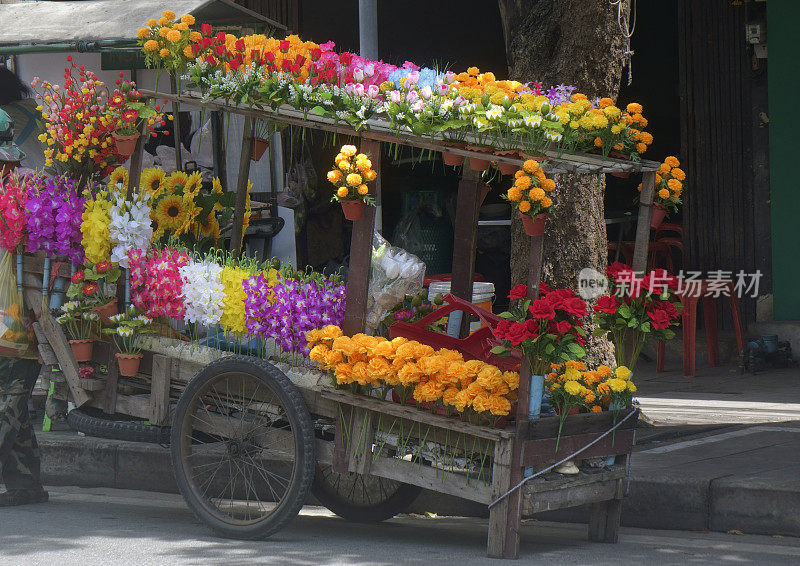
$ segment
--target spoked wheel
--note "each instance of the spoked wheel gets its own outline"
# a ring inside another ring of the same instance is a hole
[[[184,498],[197,517],[220,536],[245,539],[264,538],[278,531],[297,515],[307,498],[314,473],[315,463],[313,426],[305,403],[299,391],[281,371],[262,360],[238,356],[223,358],[205,367],[190,381],[179,400],[172,429],[171,446],[172,461],[177,484]]]
[[[342,474],[337,473],[330,466],[318,465],[311,492],[323,505],[336,514],[349,521],[363,523],[374,523],[386,520],[406,511],[421,492],[419,487],[376,476],[366,476],[354,473]]]

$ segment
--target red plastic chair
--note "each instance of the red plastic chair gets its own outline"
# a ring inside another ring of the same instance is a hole
[[[423,343],[435,348],[446,348],[458,351],[467,359],[477,359],[495,365],[504,370],[519,371],[520,363],[520,352],[512,351],[510,356],[499,356],[489,351],[502,343],[493,334],[492,327],[496,326],[502,319],[494,314],[451,294],[444,296],[445,305],[414,323],[399,321],[389,327],[389,338],[403,337]],[[464,338],[458,338],[429,330],[425,327],[456,311],[460,311],[479,317],[486,325]]]
[[[709,365],[718,366],[720,362],[719,353],[716,301],[716,296],[706,296],[711,288],[711,284],[724,289],[727,294],[732,315],[738,350],[742,351],[744,347],[743,331],[740,312],[733,281],[720,282],[713,280],[699,280],[696,293],[690,295],[686,293],[675,293],[681,301],[685,315],[682,322],[683,328],[682,334],[683,344],[683,371],[685,377],[694,377],[696,366],[696,341],[697,311],[698,303],[702,303],[706,334],[707,350]],[[665,352],[665,346],[664,342],[659,342],[657,348],[657,372],[663,371]]]

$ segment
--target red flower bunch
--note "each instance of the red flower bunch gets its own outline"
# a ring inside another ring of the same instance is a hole
[[[79,270],[74,273],[71,277],[71,282],[76,284],[80,283],[85,280],[85,275],[83,271]]]
[[[9,177],[4,181],[0,178],[0,247],[12,253],[20,251],[25,240],[27,229],[27,219],[25,213],[25,208],[27,200],[27,186],[25,180],[15,177]]]
[[[597,327],[593,333],[596,336],[608,334],[615,345],[618,365],[623,365],[632,370],[646,341],[651,336],[661,342],[674,338],[675,334],[671,327],[679,324],[681,305],[671,292],[678,289],[678,279],[662,269],[653,270],[641,278],[627,265],[616,262],[607,267],[608,284],[611,295],[599,298],[593,309],[595,313],[594,322]]]
[[[179,269],[189,263],[189,257],[185,252],[169,248],[165,248],[160,250],[154,249],[148,254],[141,250],[133,250],[129,251],[131,295],[134,305],[145,315],[151,318],[165,316],[178,320],[183,320],[185,313],[185,307],[182,295],[182,279]]]
[[[493,349],[493,353],[500,354],[505,353],[509,347],[520,347],[529,360],[533,371],[538,374],[547,370],[551,364],[579,358],[585,355],[585,333],[582,320],[587,314],[587,304],[571,290],[564,288],[554,290],[542,282],[539,289],[539,298],[532,301],[527,298],[527,285],[515,285],[508,297],[512,299],[522,299],[518,306],[500,315],[503,320],[493,329],[494,334],[503,341],[504,346]]]

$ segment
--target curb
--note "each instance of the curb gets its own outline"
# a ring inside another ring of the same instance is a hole
[[[624,526],[656,529],[729,531],[734,529],[751,534],[800,536],[800,485],[796,480],[779,477],[765,479],[719,478],[715,479],[695,478],[685,475],[637,476],[634,466],[627,497],[622,508],[622,522]],[[169,449],[158,445],[81,437],[72,432],[37,434],[42,456],[42,478],[45,485],[64,485],[84,487],[104,487],[178,494],[172,471]],[[444,516],[489,517],[486,506],[436,492],[425,490],[408,511],[421,514],[429,512]],[[588,510],[585,506],[539,514],[535,518],[543,520],[582,523],[588,522]]]

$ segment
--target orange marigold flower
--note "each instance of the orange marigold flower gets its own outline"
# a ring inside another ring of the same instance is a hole
[[[643,109],[642,105],[638,103],[632,102],[633,103],[629,103],[626,107],[626,111],[631,114],[642,113]]]
[[[681,169],[677,167],[676,167],[672,169],[670,173],[673,178],[682,181],[684,180],[686,176],[684,171]]]
[[[139,39],[143,39],[149,36],[151,31],[147,28],[140,28],[137,32],[137,36]]]
[[[195,21],[195,17],[189,14],[186,14],[181,17],[181,22],[188,25],[194,25],[196,20]]]
[[[171,21],[175,19],[176,15],[174,11],[168,10],[164,10],[162,13],[163,17],[166,18]]]
[[[636,151],[641,154],[645,152],[647,149],[647,145],[643,143],[640,142],[636,144]]]
[[[554,180],[549,178],[545,178],[541,183],[541,188],[547,192],[550,192],[554,190],[556,185]]]
[[[540,201],[546,196],[544,190],[538,187],[534,187],[529,191],[528,195],[530,199],[536,201]]]
[[[144,43],[144,50],[149,52],[153,52],[157,50],[158,48],[158,42],[154,40],[148,40],[148,41]]]
[[[520,212],[525,213],[529,212],[531,208],[531,206],[530,202],[526,201],[521,201],[518,206]]]
[[[678,167],[680,164],[679,160],[675,157],[673,156],[669,156],[665,158],[664,162],[668,164],[671,168]]]
[[[602,407],[597,405],[593,405],[591,408],[591,412],[594,413],[598,413],[602,412]]]
[[[553,200],[549,197],[545,196],[545,197],[541,199],[540,203],[542,207],[546,208],[550,208],[553,204]]]
[[[166,39],[171,42],[177,42],[181,40],[181,33],[179,30],[173,29],[174,30],[169,30],[166,36]]]
[[[522,168],[525,173],[532,174],[539,169],[539,164],[536,160],[528,159],[523,164]]]
[[[682,189],[682,184],[679,180],[672,178],[674,179],[669,179],[667,182],[667,186],[673,191]]]
[[[594,140],[594,145],[597,147],[602,147],[603,143],[602,139],[600,137],[596,137]]]
[[[514,202],[519,202],[522,198],[522,190],[517,187],[511,187],[507,192],[507,198]]]
[[[671,195],[669,189],[663,188],[658,191],[658,196],[663,199],[669,198]]]
[[[522,190],[527,190],[531,185],[531,181],[530,177],[526,176],[521,176],[515,180],[515,186]]]
[[[612,99],[610,98],[605,97],[600,99],[598,103],[601,108],[605,108],[613,105],[614,103]]]
[[[168,49],[164,48],[162,48],[159,53],[160,57],[165,58],[169,56],[170,52]]]

